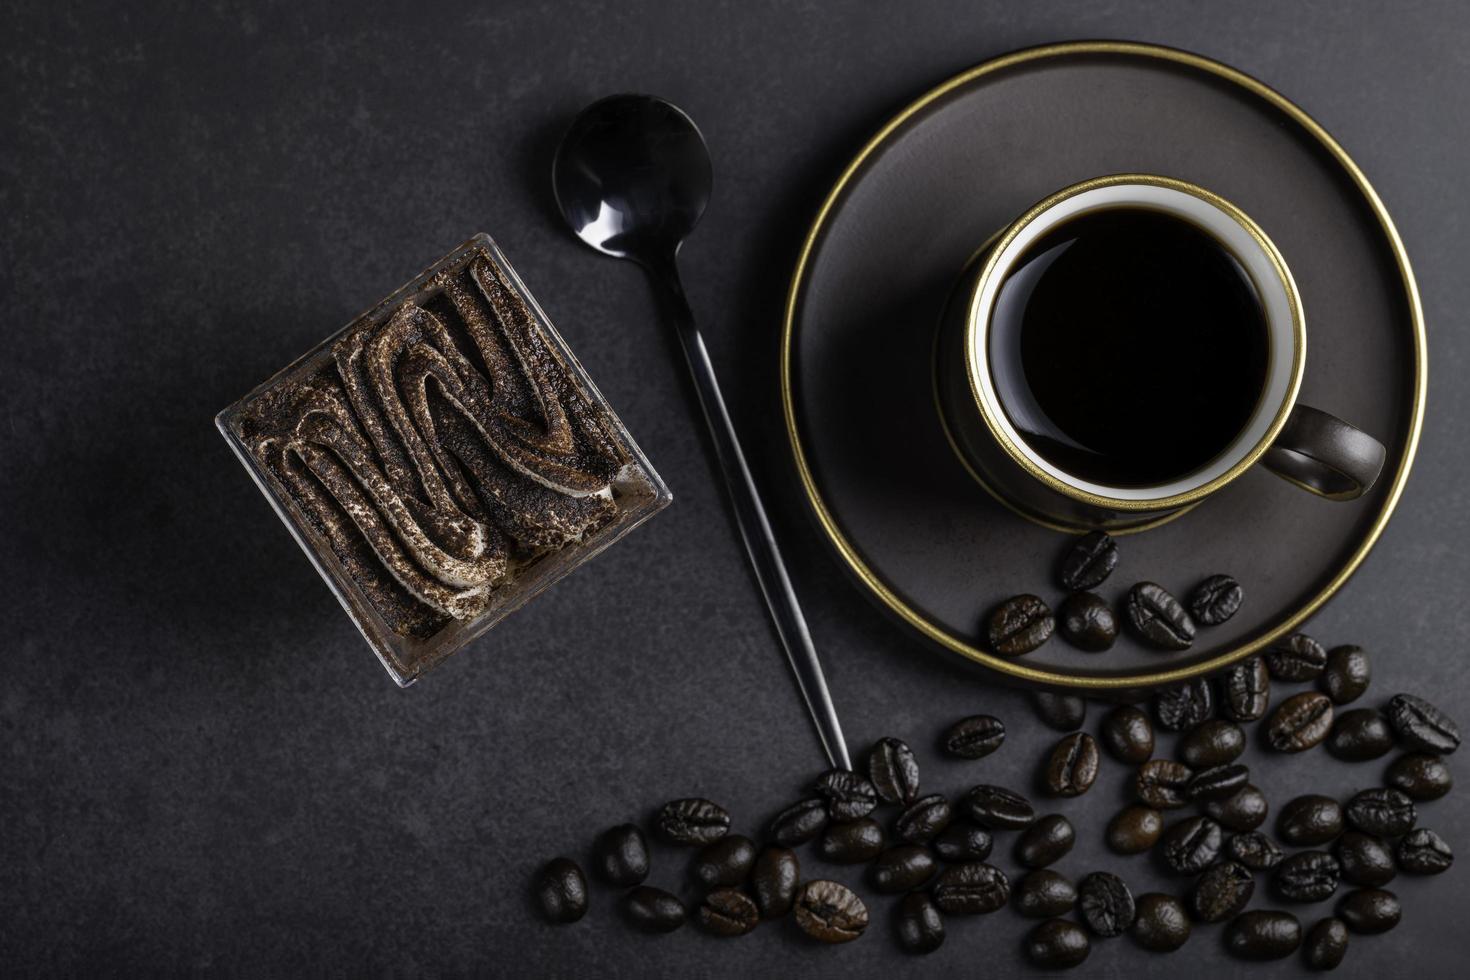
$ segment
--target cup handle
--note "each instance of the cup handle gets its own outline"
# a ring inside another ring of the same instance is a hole
[[[1262,458],[1262,463],[1277,475],[1302,488],[1325,498],[1336,500],[1351,500],[1359,497],[1370,489],[1380,474],[1386,457],[1385,447],[1376,439],[1333,415],[1303,404],[1297,404],[1275,441]]]

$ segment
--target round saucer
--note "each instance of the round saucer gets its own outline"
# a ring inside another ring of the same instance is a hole
[[[1408,476],[1423,417],[1427,368],[1422,313],[1407,256],[1386,210],[1357,166],[1317,123],[1278,93],[1228,66],[1178,50],[1123,42],[1080,42],[1025,50],[987,62],[929,91],[887,123],[846,168],[817,215],[797,264],[787,303],[781,362],[784,413],[797,468],[818,524],[863,589],[903,622],[942,647],[1018,680],[1065,687],[1127,689],[1174,681],[1224,667],[1297,628],[1343,585],[1381,534]],[[1389,450],[1383,476],[1369,493],[1352,503],[1321,500],[1256,467],[1177,520],[1121,539],[1119,568],[1097,591],[1116,603],[1135,581],[1155,580],[1182,598],[1206,575],[1229,572],[1242,583],[1247,599],[1229,623],[1202,628],[1191,650],[1161,654],[1125,634],[1106,654],[1086,654],[1057,637],[1024,658],[1004,659],[986,651],[981,621],[993,605],[1015,593],[1036,592],[1055,607],[1064,596],[1053,569],[1072,538],[1014,515],[987,493],[953,454],[935,413],[930,358],[934,330],[949,289],[978,245],[1040,198],[1078,180],[1116,172],[1155,172],[1200,184],[1238,204],[1264,228],[1283,253],[1301,291],[1308,337],[1301,401],[1340,416],[1379,438]]]

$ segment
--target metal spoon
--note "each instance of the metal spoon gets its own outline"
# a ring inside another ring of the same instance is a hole
[[[675,258],[679,247],[698,222],[711,196],[712,172],[707,146],[689,116],[668,102],[646,95],[627,94],[609,97],[592,104],[577,117],[560,144],[553,166],[554,193],[565,220],[582,240],[602,253],[638,262],[667,296],[670,319],[679,337],[732,502],[745,547],[799,685],[832,766],[850,770],[851,763],[823,672],[765,511],[729,417],[704,344],[680,281]]]

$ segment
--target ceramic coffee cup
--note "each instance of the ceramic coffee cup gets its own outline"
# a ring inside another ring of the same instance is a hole
[[[1264,232],[1240,209],[1211,192],[1181,180],[1145,174],[1124,174],[1096,178],[1064,188],[1035,205],[986,243],[967,266],[948,303],[935,341],[935,387],[941,420],[959,457],[992,494],[1028,517],[1065,529],[1134,529],[1162,522],[1218,491],[1258,462],[1300,488],[1330,500],[1353,500],[1368,490],[1379,475],[1387,452],[1378,440],[1334,416],[1296,402],[1306,358],[1307,328],[1298,291],[1283,258]],[[1060,224],[1100,209],[1139,208],[1161,212],[1192,224],[1224,247],[1248,276],[1259,300],[1266,333],[1266,365],[1254,409],[1236,437],[1194,470],[1151,485],[1109,485],[1068,472],[1033,446],[1013,420],[1028,407],[1007,402],[990,356],[990,331],[1001,285],[1030,245]]]

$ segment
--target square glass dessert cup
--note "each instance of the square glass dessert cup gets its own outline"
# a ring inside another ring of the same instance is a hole
[[[395,681],[404,687],[671,502],[671,494],[493,241],[479,233],[215,417],[219,430]]]

